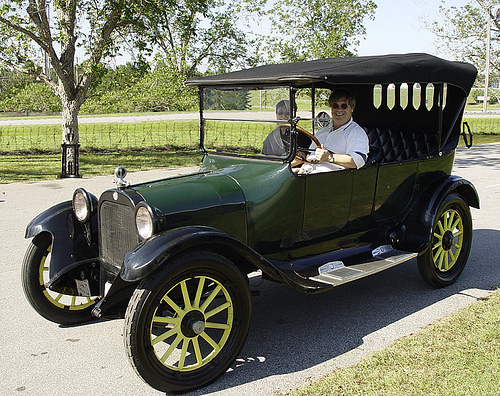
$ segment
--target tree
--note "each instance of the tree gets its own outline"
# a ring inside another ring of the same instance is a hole
[[[246,110],[251,108],[250,103],[250,92],[246,90],[236,91],[218,91],[218,90],[204,90],[203,101],[204,99],[203,108],[206,110]]]
[[[424,21],[424,26],[436,35],[437,39],[437,46],[440,51],[449,53],[456,59],[467,61],[473,64],[480,70],[485,70],[486,56],[486,41],[488,18],[491,18],[491,54],[490,65],[495,73],[500,73],[500,21],[491,14],[496,6],[500,6],[498,0],[474,0],[464,6],[458,7],[456,6],[446,7],[444,1],[439,8],[443,21]]]
[[[99,66],[99,70],[96,72],[85,101],[82,106],[81,111],[91,113],[125,113],[138,111],[134,103],[133,93],[136,85],[150,72],[150,66],[144,63],[128,62],[127,63],[111,68],[104,65]]]
[[[185,86],[184,84],[186,77],[182,75],[178,75],[176,71],[171,69],[172,68],[160,59],[154,65],[150,73],[144,76],[131,90],[131,96],[137,111],[182,111],[191,110],[197,106],[197,92],[194,88]]]
[[[142,51],[157,55],[174,76],[184,79],[190,78],[199,72],[201,68],[217,72],[224,71],[231,67],[244,65],[250,63],[248,54],[249,44],[244,32],[238,27],[244,14],[243,7],[250,3],[257,9],[261,6],[255,0],[247,0],[243,3],[224,0],[142,0],[139,12],[141,16],[139,23],[134,26],[135,41],[138,48]]]
[[[47,85],[42,83],[31,83],[20,89],[11,90],[10,94],[2,100],[0,100],[0,107],[2,110],[11,111],[24,112],[28,114],[30,112],[61,112],[61,103]]]
[[[24,88],[27,85],[35,81],[33,77],[11,70],[4,68],[0,68],[0,100],[1,100],[9,96],[14,92]]]
[[[0,62],[13,69],[31,75],[47,84],[62,103],[62,141],[67,149],[66,154],[63,148],[62,175],[78,175],[78,112],[85,98],[97,67],[105,57],[113,53],[113,45],[118,29],[125,27],[131,22],[130,2],[123,0],[54,0],[21,0],[7,1],[1,0],[0,5]],[[86,58],[83,64],[83,73],[77,77],[75,65],[75,57],[77,45],[81,46]]]
[[[277,0],[268,14],[272,25],[270,44],[267,52],[276,54],[283,61],[292,62],[342,56],[353,56],[360,39],[366,32],[363,23],[365,18],[373,19],[376,5],[372,0],[339,0],[326,2],[322,0]]]

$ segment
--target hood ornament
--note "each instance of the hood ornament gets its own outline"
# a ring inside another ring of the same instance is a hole
[[[129,186],[130,184],[128,181],[124,180],[127,174],[127,169],[123,166],[119,166],[115,168],[114,174],[116,179],[113,179],[113,183],[115,183],[116,184],[118,188],[125,188]]]

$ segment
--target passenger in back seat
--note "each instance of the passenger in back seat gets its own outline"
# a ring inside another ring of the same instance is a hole
[[[308,162],[293,171],[297,173],[313,173],[324,172],[349,168],[360,168],[365,164],[369,149],[369,141],[365,132],[357,123],[352,120],[352,114],[354,110],[356,102],[354,96],[347,90],[342,88],[332,91],[329,99],[332,115],[332,120],[329,126],[320,129],[316,136],[321,144],[321,147],[317,147],[313,142],[309,149],[317,149],[307,158],[315,163]]]

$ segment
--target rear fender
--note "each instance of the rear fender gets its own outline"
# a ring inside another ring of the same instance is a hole
[[[200,249],[214,251],[231,259],[245,273],[247,269],[261,269],[269,276],[278,281],[283,281],[283,275],[266,259],[242,242],[226,233],[215,228],[203,226],[187,226],[164,232],[145,241],[138,245],[135,250],[126,255],[120,275],[123,280],[129,282],[135,282],[144,278],[163,265],[167,265],[170,258],[184,251],[195,249]]]
[[[467,180],[457,176],[449,176],[428,188],[421,196],[410,212],[410,215],[405,219],[403,228],[404,234],[396,248],[419,253],[426,249],[431,240],[432,229],[436,220],[439,208],[446,196],[453,193],[457,194],[463,197],[468,206],[479,209],[480,205],[479,201],[479,197],[474,186]]]
[[[25,237],[30,238],[34,237],[40,233],[47,232],[52,235],[52,239],[51,260],[49,272],[50,281],[48,286],[55,290],[58,288],[54,286],[57,282],[62,287],[70,287],[75,282],[63,282],[62,277],[69,271],[73,272],[79,266],[80,262],[83,266],[88,267],[90,262],[98,261],[98,247],[95,241],[97,241],[97,215],[93,215],[89,222],[84,224],[80,223],[74,215],[71,201],[67,201],[51,207],[34,218],[27,226]]]

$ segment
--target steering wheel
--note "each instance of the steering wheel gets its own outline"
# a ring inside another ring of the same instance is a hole
[[[296,130],[309,138],[319,147],[321,146],[321,144],[317,138],[313,134],[302,127],[297,125],[296,126]]]
[[[304,135],[310,139],[315,143],[317,147],[321,147],[321,144],[317,138],[310,132],[304,128],[300,126],[296,125],[295,127],[298,132]],[[296,154],[295,160],[299,161],[308,162],[310,162],[305,158],[303,158],[297,155]],[[291,127],[291,124],[287,123],[282,123],[284,124],[279,124],[284,126]]]

